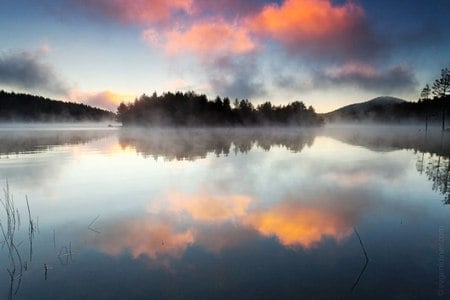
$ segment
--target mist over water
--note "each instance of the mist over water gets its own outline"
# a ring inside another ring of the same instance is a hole
[[[77,128],[54,129],[0,128],[0,181],[3,188],[7,181],[22,222],[14,237],[23,263],[27,262],[27,270],[22,272],[20,286],[16,280],[11,293],[9,272],[0,271],[0,298],[25,299],[77,299],[84,297],[99,299],[197,298],[307,298],[324,299],[435,298],[440,293],[449,291],[449,284],[438,285],[440,276],[450,273],[450,267],[444,262],[439,263],[439,248],[446,257],[450,250],[442,245],[442,236],[447,236],[450,229],[449,207],[450,133],[432,129],[425,132],[422,127],[362,126],[354,127],[340,125],[306,129],[282,128],[149,129]],[[29,259],[26,194],[33,217],[39,228],[33,239],[33,260]],[[0,248],[0,262],[2,271],[11,266],[7,247]],[[6,216],[1,211],[0,220],[4,225]]]

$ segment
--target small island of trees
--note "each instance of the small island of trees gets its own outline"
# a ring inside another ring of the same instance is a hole
[[[154,93],[150,97],[144,94],[133,102],[126,104],[122,102],[119,106],[117,112],[117,119],[125,126],[235,126],[315,126],[320,125],[324,122],[316,113],[312,106],[306,107],[303,102],[297,101],[284,105],[276,106],[266,102],[256,107],[247,99],[239,100],[235,99],[232,105],[229,98],[222,99],[218,96],[214,100],[210,100],[204,95],[199,95],[194,92],[176,93],[167,92],[161,95]]]

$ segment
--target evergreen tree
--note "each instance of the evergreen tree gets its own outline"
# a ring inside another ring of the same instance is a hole
[[[433,95],[438,98],[443,97],[450,94],[450,70],[447,68],[445,68],[441,70],[441,76],[440,78],[435,80],[433,84]]]

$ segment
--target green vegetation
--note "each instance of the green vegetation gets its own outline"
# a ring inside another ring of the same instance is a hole
[[[296,101],[284,106],[277,106],[273,105],[269,102],[259,105],[255,108],[247,99],[241,100],[236,99],[231,107],[229,99],[217,97],[214,101],[208,100],[205,95],[199,95],[193,92],[181,93],[182,92],[172,93],[168,92],[158,96],[155,92],[152,96],[143,95],[132,103],[127,104],[123,103],[119,104],[117,115],[118,119],[124,126],[131,125],[158,126],[257,126],[261,125],[266,126],[284,126],[288,125],[297,126],[310,126],[319,125],[323,122],[311,106],[308,109],[303,102]]]
[[[88,121],[94,121],[113,120],[115,115],[111,112],[83,104],[53,100],[43,97],[26,94],[17,94],[13,92],[9,93],[2,90],[0,92],[0,122],[65,122]]]

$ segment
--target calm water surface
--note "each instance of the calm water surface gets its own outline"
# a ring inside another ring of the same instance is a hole
[[[450,294],[450,204],[449,194],[450,172],[450,134],[401,128],[327,128],[316,130],[179,130],[127,131],[118,129],[64,128],[16,129],[11,127],[0,129],[0,188],[9,188],[11,195],[9,220],[4,205],[0,214],[3,231],[0,253],[0,299],[197,299],[431,299],[448,298]],[[5,203],[7,196],[2,191],[0,198]],[[26,196],[30,207],[28,215]]]

